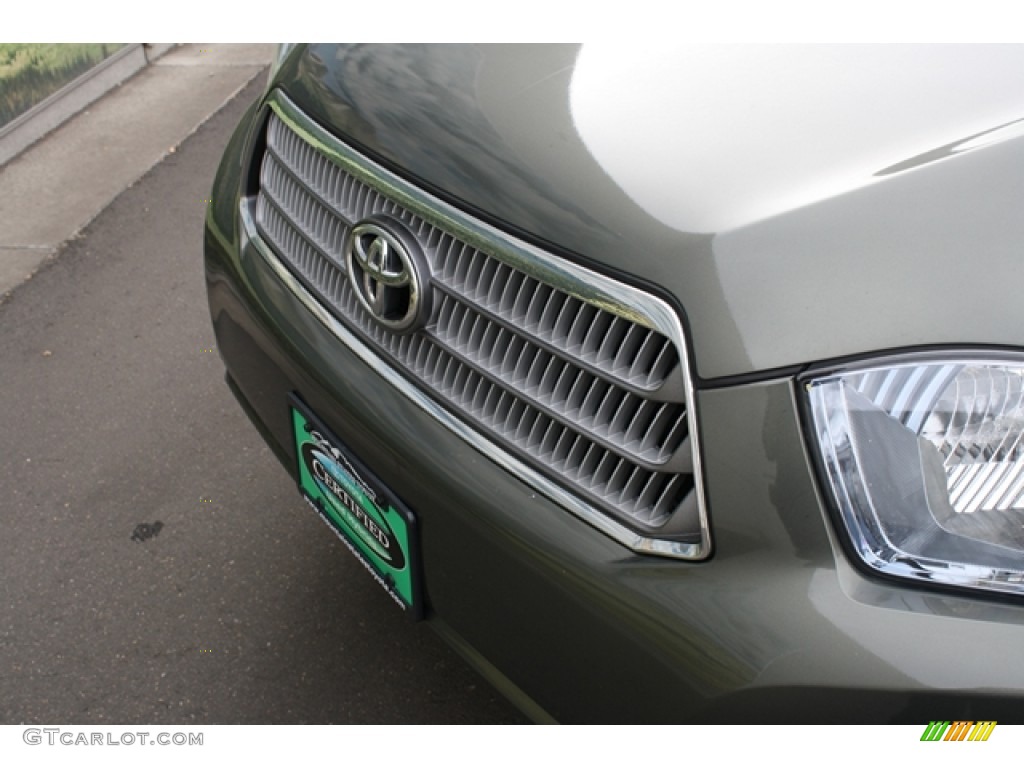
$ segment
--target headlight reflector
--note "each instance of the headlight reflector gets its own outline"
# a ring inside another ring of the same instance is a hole
[[[815,376],[805,383],[816,447],[834,500],[856,552],[869,567],[889,575],[961,586],[1024,594],[1024,363],[964,357],[960,359],[896,361]]]

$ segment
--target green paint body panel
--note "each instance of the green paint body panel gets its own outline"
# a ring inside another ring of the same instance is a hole
[[[250,416],[292,474],[297,467],[288,397],[294,392],[411,511],[419,522],[424,600],[428,620],[535,717],[570,722],[929,722],[938,718],[1013,722],[1024,716],[1024,607],[1019,602],[916,588],[873,578],[852,565],[823,500],[803,434],[798,394],[789,372],[730,386],[700,387],[696,396],[714,549],[710,559],[695,564],[635,554],[533,491],[412,404],[305,310],[242,235],[237,216],[253,108],[229,144],[216,181],[204,239],[211,317],[230,380]],[[648,285],[686,310],[699,374],[706,379],[909,345],[951,342],[1002,345],[1020,341],[1021,322],[996,323],[988,309],[965,330],[935,322],[947,289],[940,279],[934,301],[912,318],[890,309],[907,285],[879,286],[875,272],[900,253],[919,269],[926,259],[948,259],[951,246],[923,229],[916,244],[901,235],[915,223],[886,217],[901,195],[917,195],[933,217],[955,198],[944,186],[967,174],[966,163],[944,162],[855,193],[843,204],[836,198],[720,236],[669,231],[622,209],[623,201],[574,142],[564,100],[575,49],[544,49],[551,80],[519,98],[533,110],[552,110],[540,134],[561,137],[574,158],[572,189],[596,184],[573,203],[563,176],[541,179],[537,165],[512,163],[510,138],[482,160],[485,142],[464,143],[469,119],[446,135],[468,164],[498,170],[483,180],[415,163],[414,150],[396,131],[425,124],[424,107],[384,120],[385,101],[368,96],[376,74],[357,81],[349,52],[318,47],[291,55],[277,76],[291,97],[332,130],[409,177],[464,204],[477,183],[481,194],[468,207],[569,256]],[[977,205],[1003,206],[1024,162],[1024,143],[1009,141],[977,156],[993,163],[983,199],[960,200],[959,216],[991,222]],[[514,68],[511,48],[474,48],[408,54],[427,73],[434,66]],[[505,114],[494,106],[507,81],[479,76],[474,90],[448,91],[441,123],[458,116]],[[989,266],[1006,257],[1006,231],[969,254]],[[826,271],[837,280],[827,300],[809,288]],[[432,124],[420,134],[424,146],[442,146],[444,132]],[[592,228],[580,225],[584,211],[615,211]],[[761,300],[725,300],[751,290],[756,285]],[[1019,252],[1022,216],[1009,229]],[[850,314],[871,293],[872,312]],[[733,268],[741,262],[751,267],[742,281]],[[386,103],[403,112],[393,88]],[[502,194],[521,198],[502,208]]]

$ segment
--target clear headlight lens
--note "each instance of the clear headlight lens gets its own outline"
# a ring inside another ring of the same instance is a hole
[[[826,374],[804,382],[811,409],[814,438],[830,489],[855,549],[868,566],[888,575],[1005,592],[1024,593],[1024,363],[965,358],[955,360],[899,362]]]

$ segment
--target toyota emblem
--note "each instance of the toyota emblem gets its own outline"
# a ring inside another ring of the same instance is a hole
[[[427,273],[418,244],[414,237],[397,222],[382,216],[360,221],[352,227],[345,241],[344,251],[349,280],[360,302],[376,323],[396,333],[408,332],[419,326],[426,315],[427,292],[425,282]]]

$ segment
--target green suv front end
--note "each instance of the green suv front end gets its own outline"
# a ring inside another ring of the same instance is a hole
[[[297,493],[367,568],[367,580],[344,589],[376,589],[412,620],[427,621],[530,717],[567,722],[848,722],[1013,721],[1024,708],[1024,674],[1013,653],[1024,639],[1024,341],[1015,285],[1022,225],[1015,211],[1024,144],[1001,117],[1017,104],[996,87],[966,118],[964,104],[888,116],[881,128],[857,129],[907,90],[937,98],[956,72],[990,72],[1024,55],[1019,50],[957,49],[706,48],[665,52],[568,46],[306,46],[285,47],[261,99],[249,110],[224,153],[206,225],[205,253],[211,315],[229,386],[297,485]],[[773,102],[745,102],[761,119],[739,127],[728,119],[771,68],[789,77]],[[868,87],[878,69],[905,59],[931,64]],[[811,115],[786,107],[814,101]]]

